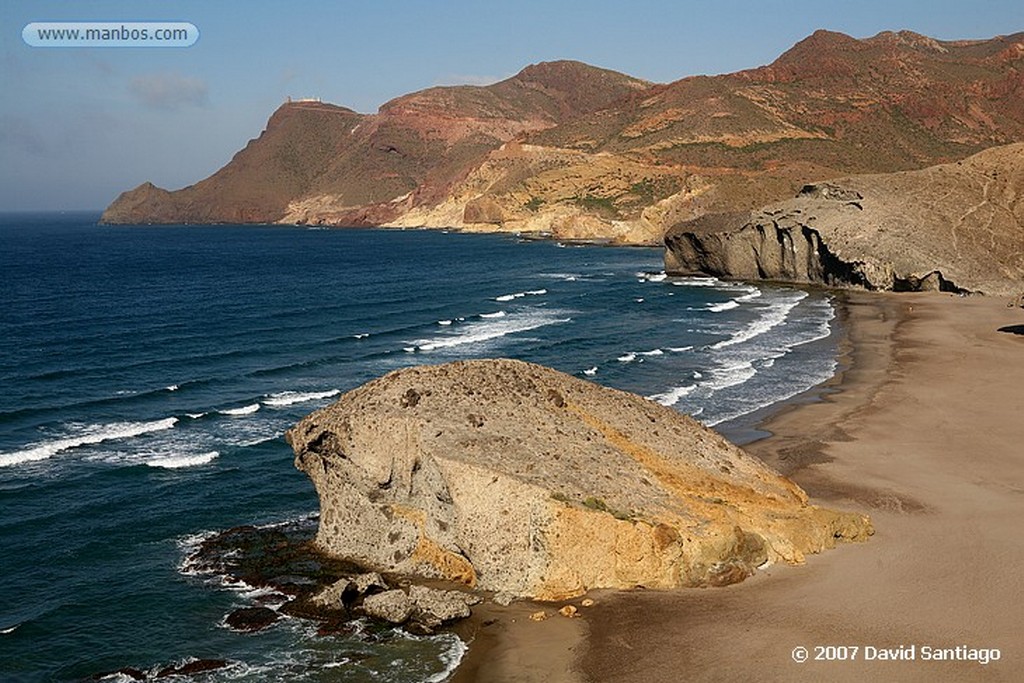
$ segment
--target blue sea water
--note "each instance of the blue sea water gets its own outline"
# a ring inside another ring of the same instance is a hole
[[[238,634],[222,625],[225,614],[255,597],[245,586],[225,586],[188,570],[188,550],[209,533],[244,524],[270,525],[308,517],[318,509],[312,485],[295,469],[282,433],[302,416],[365,381],[405,366],[473,357],[505,356],[538,362],[590,380],[650,397],[735,435],[748,429],[752,414],[824,381],[836,370],[833,302],[826,292],[664,276],[659,249],[568,246],[501,235],[467,235],[437,231],[325,230],[269,226],[96,226],[96,214],[0,216],[0,679],[14,681],[78,680],[126,666],[147,669],[196,657],[225,658],[234,664],[201,680],[443,681],[465,648],[453,634],[420,639],[397,631],[382,639],[319,635],[305,622],[286,618],[259,634]]]

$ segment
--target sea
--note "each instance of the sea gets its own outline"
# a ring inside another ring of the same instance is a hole
[[[315,625],[289,617],[256,634],[237,633],[224,624],[230,610],[253,603],[258,591],[194,571],[187,559],[203,539],[234,526],[315,522],[318,502],[310,480],[296,469],[283,433],[300,418],[363,383],[399,368],[468,358],[509,357],[540,363],[590,381],[634,392],[693,416],[736,440],[748,439],[765,412],[831,378],[837,367],[836,303],[828,292],[664,274],[661,249],[574,245],[502,235],[433,230],[318,229],[284,226],[100,226],[94,213],[0,215],[0,678],[4,681],[77,681],[130,666],[148,672],[199,658],[226,659],[230,666],[194,678],[201,681],[381,681],[411,683],[446,681],[467,648],[454,634],[317,635]],[[125,674],[109,674],[104,680],[129,680]]]

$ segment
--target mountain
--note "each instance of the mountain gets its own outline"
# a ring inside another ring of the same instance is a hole
[[[171,194],[148,183],[122,194],[103,214],[103,223],[200,223],[305,222],[339,225],[376,225],[402,214],[413,206],[442,199],[450,187],[504,142],[602,107],[625,94],[648,86],[642,80],[567,60],[530,66],[511,78],[489,86],[437,87],[406,95],[384,104],[376,115],[362,115],[345,108],[313,101],[287,102],[272,115],[264,132],[210,178]]]
[[[668,226],[709,213],[743,211],[793,196],[806,183],[855,174],[906,171],[961,159],[989,147],[1024,140],[1024,33],[976,41],[939,41],[909,32],[886,32],[864,40],[819,30],[766,66],[732,74],[690,77],[668,84],[654,84],[576,62],[551,62],[528,67],[512,78],[493,85],[432,88],[390,101],[375,115],[361,115],[329,104],[287,103],[272,116],[265,132],[211,178],[171,194],[147,184],[121,195],[103,216],[105,222],[269,222],[446,227],[469,229],[546,232],[560,238],[608,239],[625,243],[658,243]]]

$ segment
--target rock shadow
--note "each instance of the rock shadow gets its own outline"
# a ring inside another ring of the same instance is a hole
[[[1000,332],[1007,333],[1024,336],[1024,324],[1017,325],[1011,325],[1002,327],[997,330]]]

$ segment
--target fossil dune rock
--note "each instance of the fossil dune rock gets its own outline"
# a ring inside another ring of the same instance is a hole
[[[1024,275],[1024,144],[1019,143],[988,149],[962,161],[914,171],[859,176],[806,186],[795,199],[775,204],[751,214],[710,215],[675,226],[666,236],[666,270],[672,273],[701,273],[740,279],[757,279],[859,286],[874,290],[934,290],[1004,295],[1020,293]]]
[[[873,532],[867,517],[814,507],[800,488],[691,418],[637,396],[587,382],[541,366],[505,359],[458,362],[398,370],[345,394],[339,401],[304,418],[286,434],[296,454],[296,466],[310,476],[320,497],[321,515],[316,544],[320,550],[382,570],[456,581],[477,588],[542,599],[564,599],[598,587],[664,587],[721,585],[739,581],[770,562],[796,563],[843,540],[863,540]]]

